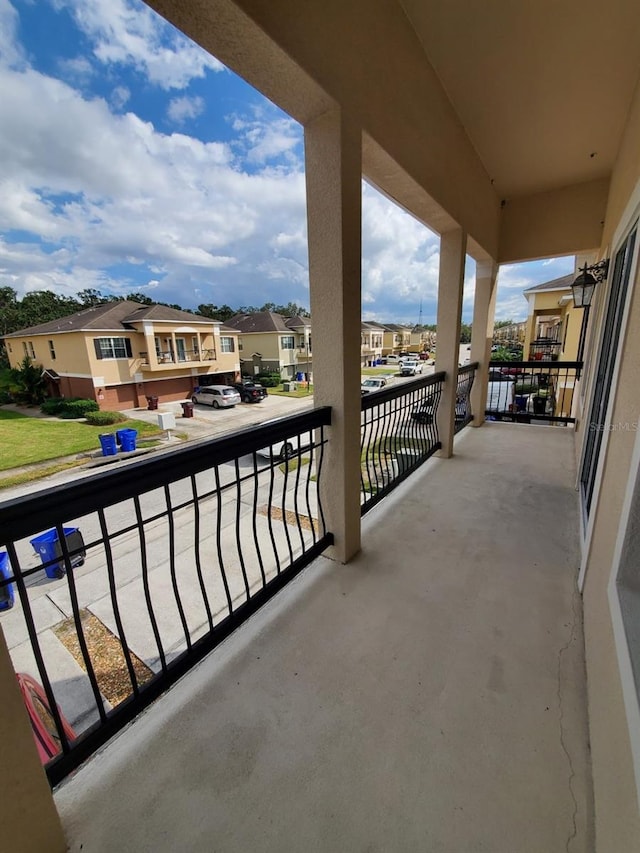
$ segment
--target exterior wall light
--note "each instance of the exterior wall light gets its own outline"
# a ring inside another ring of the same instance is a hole
[[[603,259],[597,264],[581,268],[580,273],[571,286],[573,295],[574,305],[577,308],[588,308],[591,304],[595,288],[598,283],[606,279],[609,265],[609,259]]]

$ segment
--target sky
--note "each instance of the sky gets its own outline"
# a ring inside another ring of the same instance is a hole
[[[0,286],[12,286],[19,295],[44,288],[68,296],[90,287],[107,294],[145,293],[152,299],[194,308],[203,302],[230,306],[295,303],[309,307],[303,135],[300,125],[137,0],[0,0]],[[436,322],[438,260],[438,237],[363,181],[363,215],[362,318],[393,322]],[[522,319],[527,314],[522,289],[572,271],[573,258],[562,258],[501,268],[496,317]],[[471,320],[475,264],[467,258],[463,320]]]

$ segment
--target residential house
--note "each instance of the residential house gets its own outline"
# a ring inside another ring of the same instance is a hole
[[[586,319],[585,310],[574,306],[571,285],[577,274],[577,268],[574,273],[531,287],[523,292],[528,304],[528,314],[524,342],[524,358],[531,360],[553,360],[578,361],[579,345],[583,337],[581,333]]]
[[[106,303],[88,308],[69,316],[15,332],[4,336],[10,363],[15,368],[26,355],[42,367],[49,386],[49,395],[95,399],[103,410],[118,410],[145,406],[147,397],[157,396],[160,401],[174,401],[189,398],[195,385],[225,383],[236,380],[239,371],[237,331],[214,320],[161,305],[143,305],[128,301]]]
[[[263,311],[236,315],[229,320],[227,325],[235,330],[239,337],[241,371],[244,376],[254,376],[262,373],[275,372],[280,374],[283,379],[294,379],[298,378],[312,381],[313,360],[312,353],[311,318],[300,316],[287,319],[274,312]]]
[[[432,331],[416,326],[411,330],[410,345],[410,350],[413,352],[417,352],[430,351],[435,349],[436,339],[436,332]]]
[[[1,789],[10,796],[3,817],[3,843],[11,851],[176,849],[267,850],[563,850],[626,853],[640,849],[640,626],[638,525],[640,521],[640,293],[638,224],[640,220],[640,4],[626,0],[567,0],[563,3],[462,3],[449,0],[386,0],[291,3],[280,0],[150,0],[168,19],[304,126],[311,309],[314,328],[314,428],[324,437],[320,487],[330,548],[210,655],[200,654],[198,665],[51,795],[7,655],[0,652]],[[437,419],[438,459],[403,478],[399,500],[382,500],[361,520],[361,452],[363,404],[355,329],[361,322],[361,204],[363,175],[439,238],[437,373],[440,393]],[[591,252],[610,267],[595,289],[572,425],[555,427],[484,422],[497,269],[502,264]],[[478,364],[471,393],[475,428],[454,434],[461,312],[467,255],[476,261],[471,360]],[[67,520],[41,493],[0,508],[0,529],[8,542],[16,511],[25,525]],[[162,471],[142,461],[127,470],[130,482],[111,472],[77,493],[96,502],[114,481],[128,495],[139,471],[157,479]],[[198,564],[200,541],[194,540],[169,567]],[[230,439],[205,445],[217,465],[230,454]],[[244,514],[264,517],[246,501]],[[265,434],[248,431],[256,448]],[[73,488],[50,495],[58,504]],[[288,541],[303,534],[289,525]],[[244,431],[238,453],[250,442]]]
[[[383,355],[396,354],[409,350],[411,343],[411,337],[412,331],[410,327],[398,324],[387,323],[380,324],[383,330]]]
[[[525,320],[521,322],[511,323],[507,325],[502,325],[498,328],[494,328],[493,335],[493,342],[500,345],[514,345],[523,344],[525,339],[527,324]]]
[[[384,328],[375,322],[361,322],[361,345],[360,350],[361,366],[365,367],[370,366],[381,358],[383,349],[383,342]]]

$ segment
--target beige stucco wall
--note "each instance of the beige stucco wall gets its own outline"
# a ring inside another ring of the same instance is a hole
[[[35,357],[34,362],[45,368],[50,368],[61,374],[72,374],[84,376],[91,376],[91,362],[84,338],[84,333],[78,332],[73,333],[41,335],[28,335],[7,339],[7,349],[11,366],[15,368],[24,357],[23,342],[32,343],[35,351]],[[49,340],[53,341],[56,358],[51,357],[49,345]]]
[[[640,818],[627,724],[607,593],[624,492],[629,475],[635,432],[630,428],[609,431],[602,481],[593,515],[594,521],[592,542],[586,565],[584,606],[590,724],[598,853],[623,853],[640,849]],[[622,224],[621,217],[640,178],[640,96],[636,93],[613,178],[604,232],[604,243],[610,244],[614,233]],[[621,367],[614,400],[612,424],[634,424],[640,420],[640,290],[636,281],[627,328],[622,347]],[[580,433],[583,439],[588,427],[584,422]],[[597,314],[602,317],[601,300]],[[608,253],[617,247],[609,246]]]
[[[603,231],[602,227],[609,189],[609,179],[602,179],[561,189],[506,201],[502,211],[502,222],[500,236],[499,263],[508,263],[559,255],[574,254],[589,250],[600,245]]]

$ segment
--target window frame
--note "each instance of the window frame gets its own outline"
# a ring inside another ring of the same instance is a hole
[[[131,339],[127,337],[117,336],[109,336],[107,337],[99,337],[93,339],[96,356],[99,360],[124,360],[132,358],[132,352]],[[124,355],[116,354],[116,346],[114,342],[121,342],[123,346]],[[110,342],[111,353],[107,354],[101,342]]]

